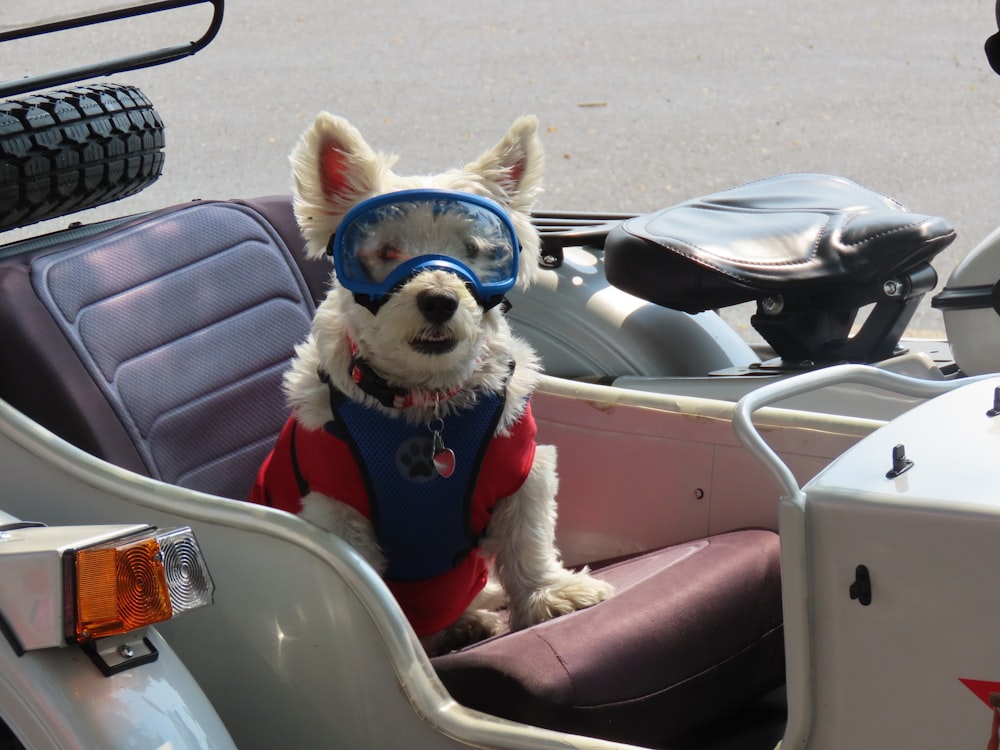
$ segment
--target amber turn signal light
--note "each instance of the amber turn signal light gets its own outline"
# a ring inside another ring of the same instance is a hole
[[[154,530],[123,539],[118,539],[75,551],[73,557],[75,572],[75,623],[73,637],[80,642],[127,632],[168,619],[182,612],[212,603],[215,586],[190,527],[163,532]]]

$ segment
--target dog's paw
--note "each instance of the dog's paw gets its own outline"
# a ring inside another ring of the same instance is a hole
[[[475,598],[468,609],[469,611],[476,610],[485,610],[489,612],[495,612],[508,607],[509,599],[506,592],[500,582],[496,580],[491,572],[490,577],[486,585]]]
[[[611,597],[614,593],[613,585],[592,577],[585,571],[573,573],[568,572],[558,581],[537,591],[529,592],[522,602],[511,602],[510,615],[511,630],[518,630],[566,614],[595,605]]]
[[[422,638],[421,642],[428,654],[434,656],[458,650],[497,634],[503,629],[504,624],[500,615],[495,612],[485,610],[471,609],[463,613],[455,623],[433,635]]]

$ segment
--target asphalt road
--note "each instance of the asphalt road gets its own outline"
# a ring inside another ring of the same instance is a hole
[[[464,163],[497,140],[516,115],[537,113],[547,154],[547,188],[539,208],[646,211],[768,175],[806,170],[839,174],[894,197],[915,211],[945,216],[958,231],[958,239],[935,263],[941,279],[1000,222],[1000,80],[985,63],[982,42],[995,30],[993,0],[879,0],[722,2],[718,0],[583,0],[561,3],[440,0],[334,3],[327,0],[230,0],[219,38],[199,55],[168,66],[122,75],[119,80],[142,87],[167,122],[167,163],[161,182],[125,203],[73,217],[85,220],[188,200],[258,195],[289,191],[288,151],[317,111],[325,109],[351,118],[375,148],[400,154],[398,172],[428,173]],[[207,22],[207,8],[169,13],[150,21],[0,47],[0,78],[6,79],[119,54],[120,50],[172,44],[197,37]],[[78,0],[40,0],[0,9],[0,27],[89,5]],[[940,332],[940,317],[925,305],[911,327],[914,332]],[[740,313],[727,317],[746,330]]]

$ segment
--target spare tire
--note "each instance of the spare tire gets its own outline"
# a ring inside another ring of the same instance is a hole
[[[144,94],[135,87],[113,84],[99,84],[58,90],[0,102],[0,231],[29,224],[105,204],[137,193],[153,183],[161,175],[164,157],[164,126],[160,117]]]

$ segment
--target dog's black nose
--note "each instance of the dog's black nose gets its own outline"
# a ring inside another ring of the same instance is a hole
[[[442,324],[453,316],[458,306],[458,298],[455,293],[448,291],[422,291],[417,296],[417,307],[425,318],[430,322],[436,324]]]

